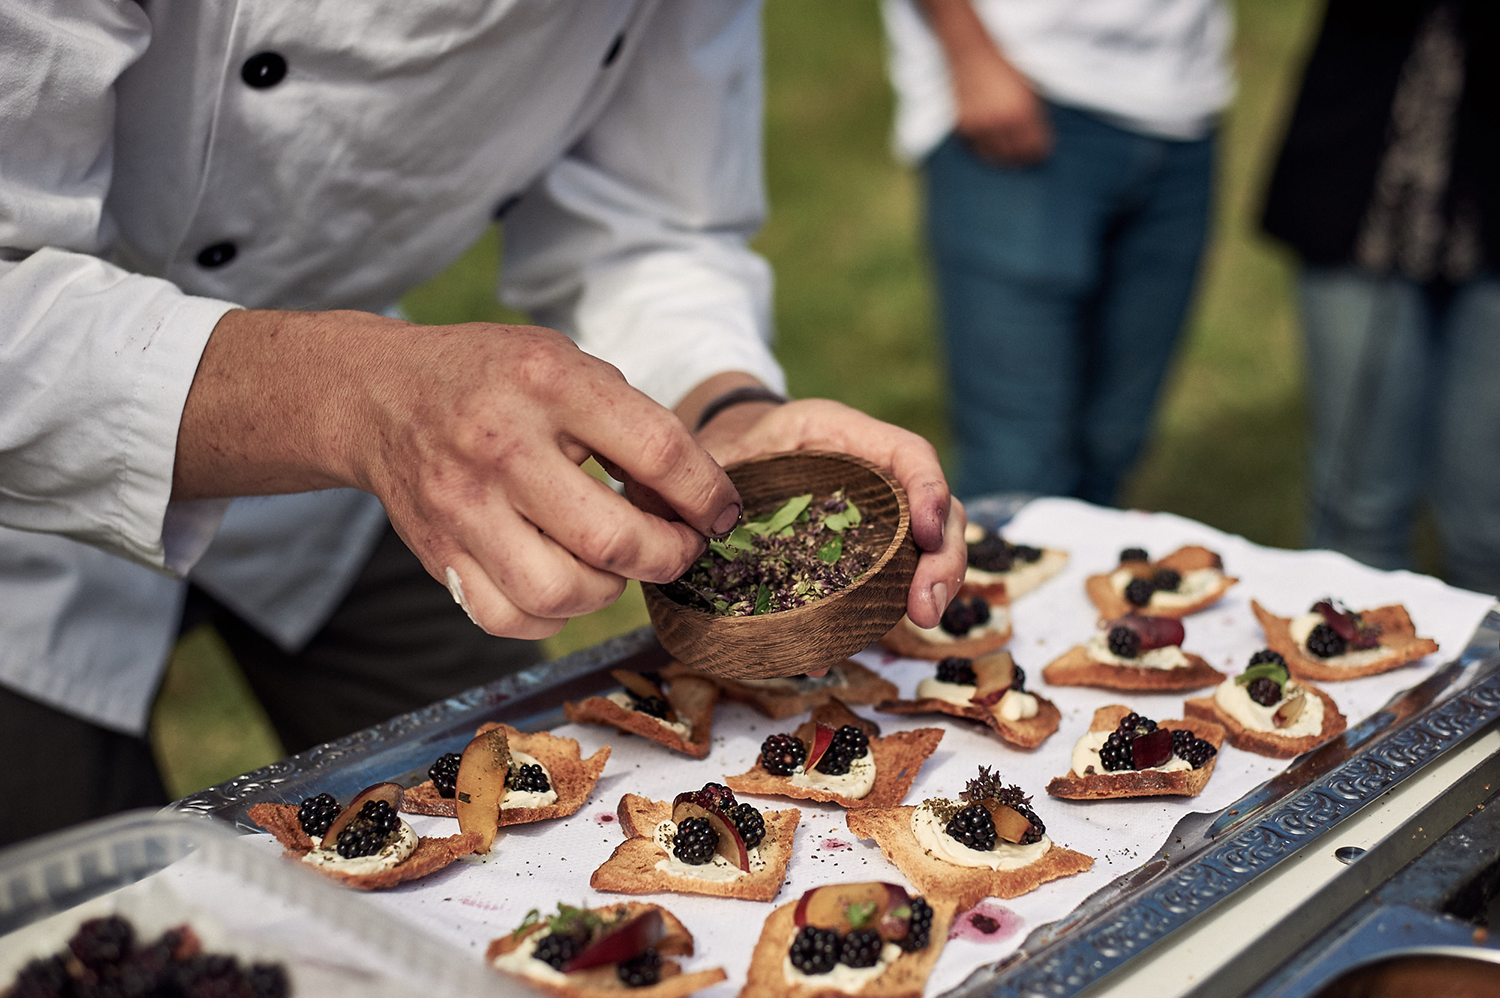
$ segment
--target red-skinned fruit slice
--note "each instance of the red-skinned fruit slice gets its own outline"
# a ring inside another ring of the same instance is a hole
[[[1137,770],[1151,768],[1165,764],[1172,756],[1172,735],[1170,729],[1160,727],[1132,741],[1132,765]]]
[[[456,781],[455,804],[460,831],[478,833],[482,842],[476,852],[487,853],[498,831],[498,823],[509,763],[508,741],[503,730],[496,728],[476,736],[466,747],[461,757]]]
[[[320,843],[322,848],[331,849],[335,847],[340,832],[358,816],[365,803],[372,800],[383,800],[399,813],[404,791],[398,783],[382,782],[367,787],[354,797],[349,804],[330,825]]]
[[[986,798],[981,802],[989,812],[996,829],[997,837],[1003,841],[1014,844],[1021,843],[1031,829],[1031,822],[1017,810],[996,800]]]
[[[808,747],[807,757],[803,764],[804,771],[811,772],[830,746],[836,730],[825,724],[809,721],[799,726],[793,735]]]
[[[632,693],[640,697],[655,697],[667,701],[666,695],[661,688],[641,674],[627,670],[616,669],[610,671],[610,675]],[[678,722],[678,717],[668,701],[667,716],[663,719],[670,723]]]
[[[1312,607],[1313,611],[1320,614],[1333,630],[1347,641],[1355,641],[1359,635],[1358,621],[1356,615],[1339,610],[1329,599],[1317,603]]]
[[[988,708],[999,701],[1014,683],[1015,671],[1015,663],[1009,652],[998,651],[974,659],[972,665],[976,678],[976,692],[970,701]]]
[[[910,900],[905,887],[887,882],[864,882],[860,883],[827,885],[809,890],[801,896],[794,911],[794,922],[798,928],[809,925],[819,928],[832,928],[844,933],[858,927],[875,927],[885,939],[896,939],[905,937],[910,915]],[[905,918],[893,914],[905,908]],[[850,912],[857,917],[851,922]]]
[[[566,973],[605,965],[621,963],[637,956],[661,940],[665,935],[665,926],[659,910],[651,909],[625,921],[596,939],[563,966],[562,970]]]
[[[1116,626],[1123,626],[1136,633],[1140,640],[1139,648],[1141,652],[1163,647],[1180,646],[1185,636],[1184,624],[1175,618],[1128,614],[1110,622],[1106,631]]]
[[[707,819],[718,835],[716,853],[743,871],[750,871],[748,850],[733,821],[718,807],[713,795],[699,791],[680,794],[673,801],[672,820],[679,825],[688,818],[699,817]]]
[[[1295,723],[1302,713],[1306,705],[1306,694],[1300,692],[1285,700],[1274,713],[1272,719],[1274,725],[1278,728],[1288,727]]]

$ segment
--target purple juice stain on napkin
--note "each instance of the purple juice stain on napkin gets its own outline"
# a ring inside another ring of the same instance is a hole
[[[949,934],[949,939],[962,939],[975,942],[992,943],[1004,941],[1016,933],[1024,925],[1024,919],[1009,909],[987,898],[955,919]]]

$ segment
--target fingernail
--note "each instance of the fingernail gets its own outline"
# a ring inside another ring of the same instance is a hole
[[[737,503],[729,506],[723,511],[713,525],[712,530],[714,536],[720,538],[729,534],[738,523],[742,512],[742,506]]]
[[[931,591],[933,602],[940,613],[945,610],[949,602],[948,587],[946,583],[941,582],[934,584]]]

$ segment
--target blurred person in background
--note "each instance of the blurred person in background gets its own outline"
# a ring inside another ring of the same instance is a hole
[[[1310,541],[1382,569],[1410,567],[1414,509],[1424,496],[1434,512],[1446,577],[1457,586],[1500,594],[1500,177],[1500,4],[1484,0],[1330,0],[1272,178],[1264,216],[1265,229],[1299,254],[1299,302],[1307,348],[1311,443]]]
[[[1212,202],[1214,130],[1234,87],[1228,57],[1233,22],[1225,0],[883,0],[896,102],[895,146],[899,157],[920,164],[926,196],[926,224],[947,350],[950,413],[957,446],[956,493],[967,496],[1003,490],[1078,496],[1104,505],[1115,502],[1121,478],[1142,448],[1158,391],[1192,297]]]
[[[911,496],[914,537],[925,549],[907,606],[913,620],[934,627],[963,571],[962,508],[952,503],[934,449],[919,437],[826,400],[784,401],[782,372],[769,351],[771,273],[747,242],[762,221],[760,8],[754,0],[678,0],[552,4],[205,5],[174,0],[0,0],[0,546],[0,843],[118,809],[166,801],[144,732],[153,698],[185,608],[217,624],[291,752],[407,711],[536,661],[532,640],[616,599],[628,578],[669,581],[736,522],[742,507],[719,462],[807,446],[857,453],[892,470]],[[405,292],[439,272],[504,216],[503,297],[550,328],[476,323],[431,329],[383,315]],[[627,502],[579,467],[591,454],[626,485]]]

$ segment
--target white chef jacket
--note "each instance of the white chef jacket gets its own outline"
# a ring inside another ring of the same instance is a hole
[[[1088,110],[1131,130],[1172,139],[1196,139],[1206,136],[1235,90],[1228,52],[1234,24],[1225,0],[973,0],[975,11],[1004,54],[1043,96],[1064,105]],[[883,0],[890,73],[898,101],[893,144],[898,158],[919,162],[955,128],[956,111],[947,61],[939,42],[913,0]]]
[[[631,383],[669,407],[709,375],[739,369],[782,389],[783,377],[770,352],[770,272],[746,244],[765,214],[760,154],[762,91],[758,0],[222,0],[0,0],[0,536],[0,683],[111,728],[141,733],[179,613],[187,572],[290,649],[308,638],[343,594],[385,524],[374,498],[347,490],[240,501],[169,502],[177,423],[205,340],[230,307],[382,309],[453,261],[505,209],[505,254],[500,296],[620,368]]]

